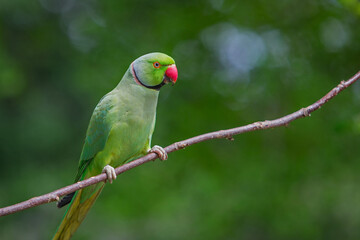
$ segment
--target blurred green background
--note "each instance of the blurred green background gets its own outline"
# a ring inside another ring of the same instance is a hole
[[[160,95],[156,128],[152,143],[164,146],[205,132],[234,127],[261,120],[277,118],[313,103],[341,81],[350,77],[360,69],[360,2],[355,0],[253,1],[219,0],[184,1],[133,1],[17,0],[11,1],[1,0],[0,8],[0,207],[16,203],[70,184],[75,175],[85,133],[93,109],[101,97],[115,87],[131,62],[147,52],[160,51],[175,57],[179,72],[179,79],[175,87],[164,87]],[[260,239],[360,239],[360,83],[356,83],[310,117],[293,122],[289,127],[249,133],[235,137],[235,141],[217,140],[195,145],[171,154],[166,162],[152,162],[127,172],[119,177],[114,184],[107,186],[73,239],[154,239],[158,240],[173,239]],[[54,202],[0,218],[0,239],[50,239],[63,216],[65,209],[57,209]]]

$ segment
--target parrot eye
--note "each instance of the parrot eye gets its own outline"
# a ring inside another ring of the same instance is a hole
[[[154,62],[153,65],[155,68],[160,68],[161,64],[158,62]]]

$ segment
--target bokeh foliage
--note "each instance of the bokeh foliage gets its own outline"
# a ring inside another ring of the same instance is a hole
[[[129,1],[21,0],[5,1],[0,2],[0,207],[9,205],[72,183],[88,122],[94,107],[100,98],[115,86],[131,62],[139,56],[149,52],[160,51],[175,57],[179,71],[179,82],[173,87],[165,87],[160,94],[157,122],[153,143],[165,146],[177,141],[205,132],[233,127],[260,120],[277,118],[312,103],[337,84],[359,70],[360,38],[359,2],[350,0],[290,1],[281,0],[267,1],[208,0],[194,1]],[[107,186],[73,239],[322,239],[360,239],[360,233],[360,146],[360,84],[357,83],[308,118],[294,122],[289,127],[245,134],[235,137],[235,141],[219,140],[199,144],[171,154],[168,161],[150,163],[125,173],[114,184]],[[52,203],[0,218],[0,239],[50,239],[64,213]]]

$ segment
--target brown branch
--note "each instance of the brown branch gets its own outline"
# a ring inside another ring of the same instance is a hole
[[[230,129],[211,132],[172,144],[164,148],[167,153],[170,153],[184,148],[191,145],[201,142],[217,138],[226,138],[233,141],[233,136],[247,132],[278,127],[282,126],[286,126],[291,122],[297,119],[309,116],[313,112],[319,108],[343,90],[355,82],[360,78],[360,71],[347,81],[343,81],[315,103],[305,108],[303,108],[293,113],[274,120],[257,122],[243,126]],[[33,207],[43,204],[59,200],[60,197],[78,190],[105,180],[107,175],[103,173],[98,175],[62,188],[41,196],[35,197],[23,202],[11,206],[5,207],[0,209],[0,216],[4,216]],[[145,156],[116,168],[116,174],[118,175],[133,168],[155,159],[159,157],[154,153],[150,153]]]

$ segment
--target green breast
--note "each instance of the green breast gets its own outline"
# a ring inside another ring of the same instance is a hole
[[[105,165],[109,164],[114,167],[119,166],[137,156],[144,154],[148,147],[149,139],[151,136],[153,131],[155,120],[157,101],[159,92],[155,90],[145,88],[132,81],[127,81],[123,79],[117,88],[112,91],[112,98],[111,102],[112,106],[107,113],[106,118],[106,125],[110,126],[111,129],[103,150],[97,154],[94,160],[94,164],[91,168],[97,172],[101,170]]]

